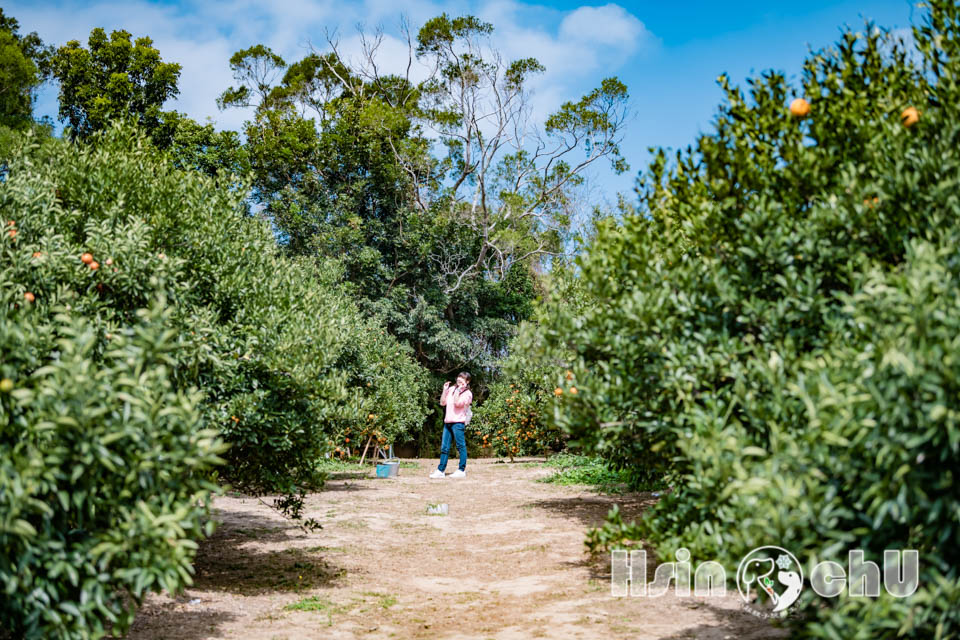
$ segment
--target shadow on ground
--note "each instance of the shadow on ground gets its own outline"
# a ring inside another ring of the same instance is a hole
[[[715,606],[703,599],[690,600],[689,607],[706,610],[716,617],[718,624],[700,625],[686,628],[664,637],[660,640],[726,640],[733,638],[740,640],[778,640],[791,637],[789,631],[785,629],[774,627],[772,623],[748,630],[744,629],[744,622],[752,622],[756,619],[751,614],[739,609],[732,609]]]
[[[267,592],[297,592],[315,588],[333,587],[346,571],[327,560],[328,554],[323,546],[309,545],[309,540],[300,527],[288,521],[247,514],[241,519],[222,523],[212,536],[200,543],[195,562],[194,590],[227,592],[243,595],[254,595]],[[304,539],[299,545],[298,538]]]
[[[227,612],[214,610],[200,610],[192,611],[189,604],[171,602],[151,607],[149,613],[143,612],[139,613],[127,636],[107,636],[122,638],[136,638],[141,629],[159,624],[165,629],[170,629],[165,637],[178,640],[199,640],[214,637],[223,637],[220,627],[236,619],[235,615]]]
[[[619,505],[623,519],[628,522],[639,517],[643,511],[652,506],[659,500],[649,492],[641,492],[618,496],[578,496],[540,500],[523,504],[525,508],[530,507],[542,509],[570,518],[576,519],[588,527],[600,527],[604,522],[607,514],[614,505]]]

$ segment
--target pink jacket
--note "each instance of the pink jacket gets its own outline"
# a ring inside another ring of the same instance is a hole
[[[456,393],[456,387],[452,385],[444,390],[441,396],[440,405],[446,407],[444,422],[451,423],[466,422],[466,412],[472,401],[472,392],[468,389],[461,393]]]

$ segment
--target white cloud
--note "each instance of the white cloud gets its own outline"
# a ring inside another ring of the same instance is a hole
[[[404,72],[407,46],[397,28],[402,14],[408,16],[414,32],[427,18],[446,12],[451,15],[472,13],[495,25],[494,42],[506,58],[535,57],[548,68],[536,82],[535,113],[541,117],[558,107],[563,99],[575,98],[625,62],[632,54],[656,44],[656,39],[638,18],[616,3],[597,7],[583,6],[566,13],[551,8],[506,0],[471,2],[464,0],[411,0],[400,5],[394,0],[368,0],[350,3],[333,0],[286,0],[274,4],[255,0],[187,0],[178,6],[139,0],[97,0],[79,7],[65,0],[53,2],[17,0],[5,2],[5,11],[19,20],[23,31],[37,31],[46,42],[59,45],[73,38],[84,42],[92,28],[125,29],[137,37],[149,34],[164,60],[181,63],[180,96],[171,106],[201,121],[211,117],[221,127],[238,129],[249,114],[240,110],[218,111],[214,99],[233,81],[228,62],[231,53],[258,43],[265,44],[291,62],[306,54],[309,43],[324,49],[326,31],[338,31],[344,52],[357,57],[361,50],[355,26],[362,22],[368,27],[384,26],[385,34],[379,58],[386,72]],[[50,114],[56,111],[55,96],[49,89],[42,97],[40,108]],[[422,70],[413,69],[414,77],[422,76]]]
[[[624,53],[631,53],[648,45],[655,39],[646,28],[643,22],[620,6],[613,3],[598,7],[583,6],[568,14],[561,23],[559,33],[561,40],[597,46],[612,47]]]

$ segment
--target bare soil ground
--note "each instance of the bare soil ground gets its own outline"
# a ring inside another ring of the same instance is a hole
[[[308,497],[308,515],[322,522],[323,530],[306,535],[255,498],[221,497],[215,501],[216,517],[222,523],[212,538],[200,544],[195,585],[176,597],[150,596],[128,638],[197,640],[205,638],[266,639],[337,638],[522,639],[528,638],[743,639],[783,638],[787,634],[740,610],[736,593],[725,598],[611,597],[609,559],[590,559],[584,552],[584,531],[601,523],[611,505],[618,502],[628,518],[636,515],[655,500],[651,495],[599,496],[586,489],[534,482],[554,471],[531,464],[511,464],[482,459],[470,461],[466,480],[431,480],[426,477],[437,460],[419,460],[420,469],[401,469],[398,479],[375,479],[371,471],[335,474],[324,492]],[[449,515],[426,515],[427,503],[448,503]]]

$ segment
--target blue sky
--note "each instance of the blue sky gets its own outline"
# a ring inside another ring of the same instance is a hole
[[[579,97],[608,75],[618,75],[630,88],[633,114],[622,147],[632,169],[618,178],[599,166],[594,172],[595,194],[611,203],[617,191],[631,192],[636,175],[649,161],[648,146],[676,148],[691,144],[699,132],[707,131],[721,96],[714,80],[726,71],[737,83],[765,69],[777,69],[796,79],[808,48],[820,49],[835,42],[844,24],[860,30],[866,18],[893,29],[906,29],[922,10],[907,0],[719,2],[535,2],[443,0],[370,0],[335,2],[328,0],[285,0],[273,3],[256,0],[95,0],[86,2],[4,0],[4,11],[20,20],[22,32],[37,31],[46,42],[59,45],[70,39],[85,41],[92,27],[125,28],[136,36],[150,35],[165,60],[182,63],[181,96],[173,106],[200,120],[211,118],[224,128],[239,128],[246,114],[239,111],[218,112],[213,100],[232,81],[227,60],[233,51],[258,43],[266,44],[292,62],[305,54],[310,43],[321,46],[325,29],[336,29],[347,52],[356,45],[355,24],[382,25],[388,35],[395,33],[402,9],[415,27],[440,12],[477,15],[495,24],[495,44],[510,57],[535,55],[548,69],[536,86],[536,112],[545,115],[567,100]],[[56,89],[44,89],[37,106],[42,114],[56,115]]]

